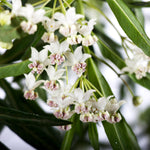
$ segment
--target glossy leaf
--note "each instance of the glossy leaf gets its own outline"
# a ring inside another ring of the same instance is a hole
[[[123,118],[120,123],[112,124],[105,122],[103,122],[104,128],[110,143],[113,149],[118,150],[122,149],[123,150],[129,149],[134,150],[134,149],[138,150],[140,149],[135,136],[131,129],[127,123]],[[107,97],[113,94],[107,82],[103,76],[99,71],[97,67],[91,58],[90,58],[88,62],[88,77],[91,82],[97,87],[97,89],[101,90],[101,91],[105,97]],[[88,52],[89,52],[88,48],[87,51]]]
[[[121,57],[116,54],[112,49],[111,51],[111,47],[110,49],[100,38],[98,41],[99,42],[97,42],[101,52],[104,57],[110,60],[120,69],[123,69],[121,68],[125,67],[125,63]]]
[[[2,67],[0,67],[0,79],[3,78],[12,76],[16,76],[21,75],[25,73],[27,73],[31,70],[28,68],[28,64],[31,62],[27,60],[28,61],[23,61],[23,62],[10,65]]]
[[[143,52],[149,56],[150,56],[150,40],[146,34],[143,28],[139,22],[131,11],[123,1],[124,0],[107,0],[107,1],[109,5],[116,17],[120,25],[125,32],[132,41],[139,47],[143,50]]]
[[[77,127],[77,125],[76,127],[78,120],[79,122],[79,116],[76,114],[72,116],[71,120],[72,124],[72,128],[68,131],[66,132],[65,136],[61,145],[61,150],[70,150],[71,148],[72,142],[75,132],[75,131]]]
[[[99,148],[100,150],[99,145],[98,133],[97,130],[96,123],[89,123],[88,131],[88,135],[92,146],[93,146],[94,150],[99,150]]]
[[[6,107],[0,106],[0,122],[7,124],[14,124],[26,126],[54,126],[70,124],[72,122],[61,120],[56,118],[52,115],[51,114],[43,116],[37,114],[29,113],[21,111],[19,111],[15,109],[8,108]]]

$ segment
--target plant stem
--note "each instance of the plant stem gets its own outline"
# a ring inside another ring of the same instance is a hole
[[[57,0],[54,0],[53,6],[52,17],[54,15],[56,6]]]
[[[63,6],[62,0],[59,0],[59,2],[61,6],[61,7],[62,12],[65,16],[66,12],[64,5]]]

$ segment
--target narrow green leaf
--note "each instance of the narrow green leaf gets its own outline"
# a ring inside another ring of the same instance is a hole
[[[72,128],[68,131],[66,132],[65,136],[61,145],[61,150],[70,150],[71,148],[72,142],[75,132],[77,125],[76,127],[78,120],[79,122],[79,117],[76,113],[75,115],[73,115],[71,119],[72,123]]]
[[[125,32],[132,41],[139,47],[143,50],[143,52],[149,56],[150,56],[150,41],[143,28],[137,19],[131,11],[123,1],[124,0],[107,0],[107,1],[109,5],[116,17],[120,25]]]
[[[131,7],[150,7],[150,1],[146,2],[142,2],[134,1],[135,2],[130,2],[129,5]]]
[[[6,124],[14,124],[26,126],[54,126],[70,124],[71,122],[58,119],[54,117],[55,116],[51,114],[43,116],[37,114],[29,113],[21,111],[19,111],[15,109],[8,108],[6,107],[0,106],[0,122],[2,122]]]
[[[27,73],[31,70],[28,68],[28,64],[31,62],[27,60],[25,61],[23,61],[23,62],[10,65],[2,67],[0,67],[0,79],[3,78],[12,76],[16,76],[21,75],[25,73]]]
[[[97,42],[101,52],[104,57],[109,59],[111,61],[120,69],[121,69],[126,66],[125,63],[121,57],[119,56],[112,50],[100,39],[99,38],[98,42]]]
[[[136,150],[134,149],[138,150],[140,149],[135,136],[131,129],[127,123],[123,118],[120,123],[112,124],[105,122],[103,122],[104,128],[110,143],[113,149],[118,150],[125,150],[127,149]],[[97,89],[101,90],[105,97],[107,97],[113,94],[107,82],[103,76],[99,71],[97,67],[91,58],[90,58],[88,62],[88,77],[91,82],[92,82]],[[88,48],[87,51],[88,52],[89,52]]]
[[[99,145],[98,133],[97,130],[96,123],[89,123],[88,132],[89,137],[92,147],[93,145],[94,150],[99,150],[99,148],[100,150]]]

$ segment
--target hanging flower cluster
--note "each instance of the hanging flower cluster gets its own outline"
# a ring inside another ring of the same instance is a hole
[[[150,73],[150,57],[148,57],[148,56],[144,54],[144,52],[130,41],[129,40],[125,40],[124,42],[124,46],[126,49],[131,51],[132,55],[131,57],[126,59],[125,61],[126,65],[127,66],[122,69],[123,72],[129,72],[131,74],[135,73],[135,75],[137,79],[141,79],[146,76],[147,73]]]
[[[64,13],[57,12],[53,14],[51,18],[46,17],[44,9],[39,9],[35,10],[31,4],[27,4],[27,5],[23,7],[20,0],[12,0],[12,12],[10,13],[6,11],[0,14],[0,20],[1,24],[10,24],[11,20],[11,16],[21,16],[25,18],[20,24],[23,31],[29,34],[34,34],[37,30],[37,24],[41,22],[44,27],[46,31],[43,35],[41,39],[44,41],[45,45],[41,51],[39,51],[33,47],[31,47],[31,58],[29,59],[31,62],[28,66],[31,70],[30,74],[25,74],[27,89],[24,94],[25,99],[34,100],[38,98],[38,94],[35,89],[40,86],[45,90],[49,96],[47,103],[52,109],[54,114],[57,118],[68,120],[74,113],[80,114],[80,120],[84,122],[96,122],[105,120],[111,123],[115,123],[121,121],[121,115],[117,112],[120,107],[125,101],[117,102],[113,96],[105,98],[86,78],[86,73],[85,75],[87,65],[86,60],[92,56],[87,53],[83,53],[83,46],[91,46],[97,41],[97,37],[94,35],[92,35],[92,31],[96,22],[94,18],[88,21],[84,20],[84,16],[76,13],[74,7],[71,7]],[[69,83],[71,79],[69,73],[76,75],[76,81]],[[70,129],[70,126],[62,126],[61,128],[66,130]],[[44,71],[47,75],[47,79],[41,77]],[[98,99],[95,94],[95,92],[98,92],[101,98]],[[6,16],[2,22],[1,16]],[[62,35],[58,37],[58,31]],[[75,49],[72,47],[76,47]]]

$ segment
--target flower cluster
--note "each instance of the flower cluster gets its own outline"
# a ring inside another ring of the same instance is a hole
[[[20,16],[26,18],[19,24],[23,31],[29,34],[34,34],[37,30],[38,26],[36,25],[41,22],[41,23],[45,29],[45,32],[41,38],[45,44],[42,50],[38,51],[35,47],[31,47],[31,58],[29,59],[31,62],[28,66],[31,70],[29,74],[25,74],[26,81],[25,81],[27,89],[24,93],[24,97],[30,100],[34,100],[39,97],[36,89],[39,87],[44,89],[47,93],[48,97],[47,103],[51,108],[55,116],[59,118],[67,120],[75,113],[80,114],[80,120],[84,122],[96,122],[105,120],[111,123],[115,123],[121,121],[121,115],[117,112],[120,107],[124,102],[124,101],[117,102],[114,97],[107,97],[109,98],[102,97],[98,99],[95,94],[97,91],[86,78],[86,69],[87,65],[86,60],[91,57],[91,55],[83,52],[83,46],[87,47],[93,45],[97,41],[97,37],[94,35],[92,35],[92,31],[96,22],[94,18],[88,21],[84,20],[84,16],[80,14],[76,14],[74,7],[70,7],[65,13],[57,12],[53,14],[51,18],[46,17],[44,9],[36,9],[30,4],[26,4],[26,6],[22,6],[21,0],[12,0],[12,9],[11,14],[8,10],[0,14],[0,25],[9,25],[11,22],[11,17],[15,17]],[[69,73],[74,74],[76,80],[72,82]],[[62,126],[61,128],[66,130],[70,129],[70,126]],[[46,73],[46,77],[42,77],[44,73]],[[58,37],[58,32],[60,33]]]
[[[127,66],[122,69],[123,72],[129,72],[130,74],[135,73],[136,78],[139,79],[143,79],[141,78],[146,77],[146,74],[149,73],[150,73],[150,57],[149,57],[143,53],[144,52],[130,41],[126,40],[125,40],[124,44],[125,48],[129,49],[132,53],[132,54],[131,58],[127,58],[125,61],[125,62]]]

